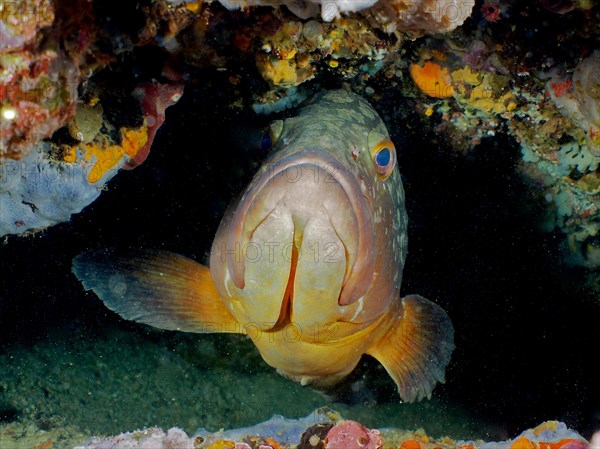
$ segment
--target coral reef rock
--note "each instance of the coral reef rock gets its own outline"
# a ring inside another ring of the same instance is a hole
[[[165,432],[157,427],[122,434],[112,437],[94,437],[74,449],[103,449],[121,447],[128,448],[185,449],[289,449],[296,447],[303,449],[307,448],[344,449],[379,449],[383,447],[393,447],[407,449],[514,449],[521,448],[534,449],[553,448],[586,449],[589,443],[576,432],[567,428],[565,424],[555,421],[546,422],[525,432],[513,439],[501,442],[465,441],[447,437],[436,439],[428,436],[421,430],[414,432],[391,429],[376,430],[366,428],[357,422],[343,419],[335,412],[321,408],[303,419],[286,419],[280,416],[275,416],[269,421],[248,428],[210,433],[201,428],[192,438],[180,429],[173,428]]]
[[[475,0],[399,0],[387,1],[359,0],[355,1],[341,0],[336,1],[326,0],[282,0],[278,1],[262,0],[219,0],[227,9],[237,9],[252,6],[285,6],[300,18],[304,19],[319,16],[326,21],[331,21],[342,13],[348,13],[366,10],[364,14],[386,32],[408,32],[416,35],[442,33],[449,32],[462,24],[470,15],[475,4]]]

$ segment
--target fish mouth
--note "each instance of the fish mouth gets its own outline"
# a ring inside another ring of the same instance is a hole
[[[227,272],[234,285],[245,292],[244,296],[251,302],[246,308],[258,308],[266,324],[259,326],[264,330],[277,330],[290,323],[307,326],[316,322],[334,322],[340,315],[340,309],[361,299],[371,284],[375,266],[374,230],[365,184],[342,163],[325,151],[304,150],[282,159],[254,179],[239,203],[228,234],[227,248],[241,247],[242,257],[227,257]]]

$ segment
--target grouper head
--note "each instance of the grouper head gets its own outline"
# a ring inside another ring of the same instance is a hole
[[[297,116],[274,123],[269,127],[274,149],[238,201],[230,207],[217,233],[211,254],[210,267],[217,289],[232,313],[242,325],[251,325],[263,331],[274,331],[290,323],[301,328],[336,323],[349,323],[353,333],[357,326],[366,325],[384,313],[398,294],[406,251],[406,217],[402,184],[396,165],[396,150],[380,117],[367,102],[355,94],[341,90],[322,93],[301,109]]]

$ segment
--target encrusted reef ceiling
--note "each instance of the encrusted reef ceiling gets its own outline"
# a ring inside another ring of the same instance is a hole
[[[452,143],[452,150],[463,157],[483,141],[501,133],[511,136],[519,144],[522,155],[518,168],[547,212],[545,227],[562,231],[568,260],[591,269],[600,269],[600,53],[598,24],[600,7],[590,0],[539,1],[407,0],[381,1],[200,1],[168,0],[128,2],[0,0],[0,209],[0,235],[23,234],[63,222],[92,202],[119,169],[130,169],[144,162],[167,108],[184,95],[185,86],[215,77],[227,78],[236,98],[227,108],[251,108],[258,114],[276,114],[294,107],[320,88],[344,85],[365,96],[390,119],[410,109],[424,131]]]

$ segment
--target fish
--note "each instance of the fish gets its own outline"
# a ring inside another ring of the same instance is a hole
[[[130,253],[112,249],[95,249],[81,253],[73,261],[72,271],[86,290],[92,290],[108,307],[123,318],[167,330],[202,333],[234,333],[249,336],[266,363],[282,375],[302,384],[324,389],[337,384],[354,370],[364,354],[374,357],[386,370],[396,384],[401,401],[412,402],[431,397],[434,386],[445,381],[445,371],[454,348],[454,330],[448,314],[438,305],[417,294],[401,297],[400,290],[407,249],[407,218],[404,193],[395,147],[381,117],[365,99],[347,90],[323,90],[301,106],[295,115],[271,123],[267,132],[271,151],[241,196],[228,207],[216,233],[207,266],[179,254],[155,250],[142,250]]]

